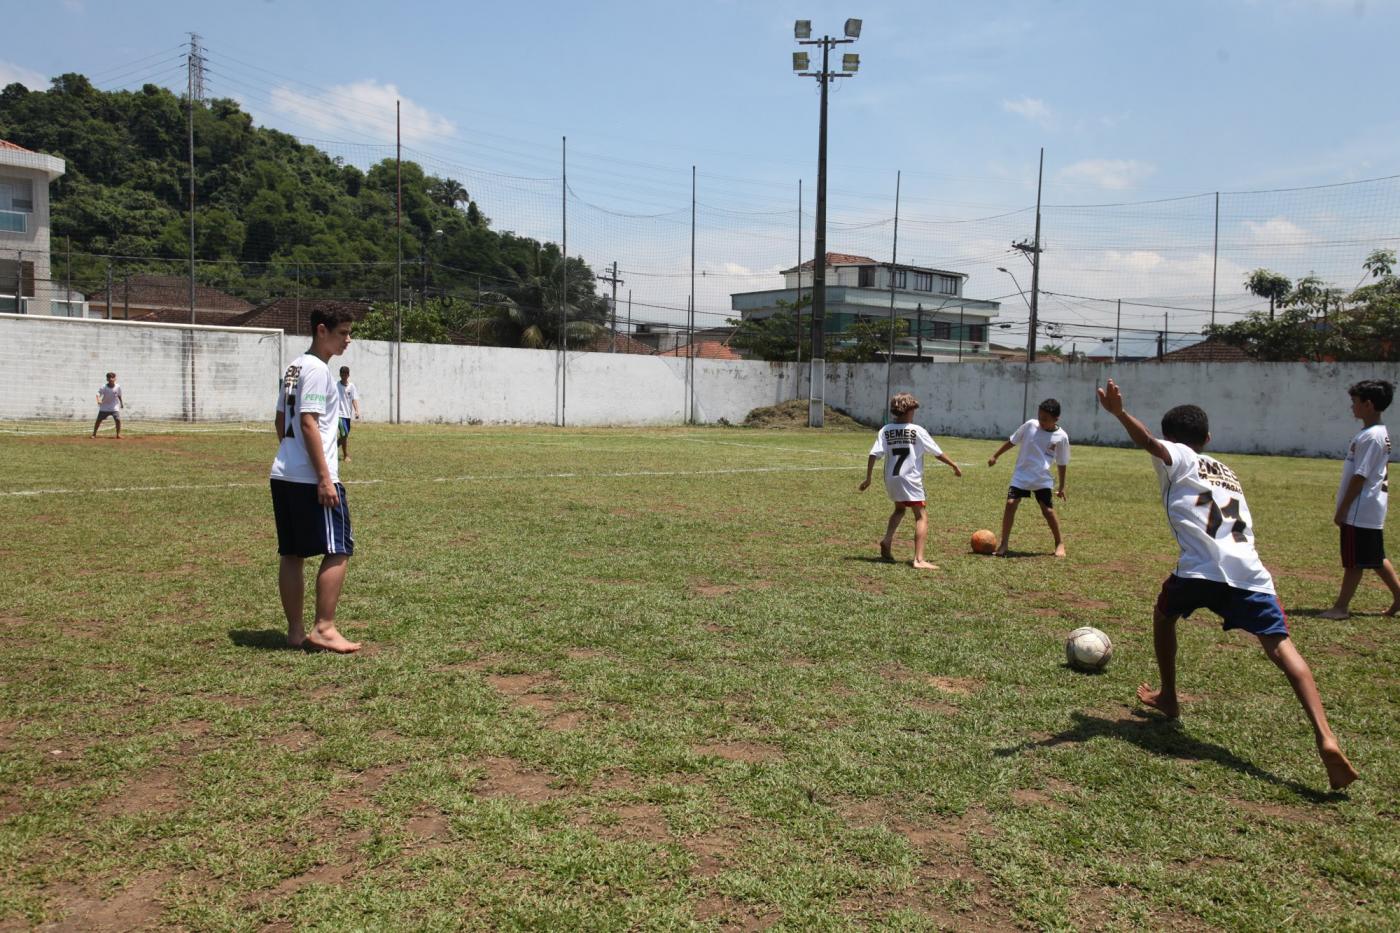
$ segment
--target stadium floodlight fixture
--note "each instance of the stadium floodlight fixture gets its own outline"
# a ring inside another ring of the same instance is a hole
[[[810,62],[808,53],[804,52],[792,52],[793,70],[796,72],[803,72],[808,70]]]
[[[852,53],[844,53],[842,59],[842,71],[848,73],[854,73],[858,71],[859,67],[859,55]]]
[[[856,39],[860,37],[862,24],[862,20],[857,18],[848,18],[845,22],[844,30],[845,36],[852,39]]]
[[[811,20],[800,19],[795,21],[794,31],[794,35],[797,40],[803,40],[810,39],[811,35]]]

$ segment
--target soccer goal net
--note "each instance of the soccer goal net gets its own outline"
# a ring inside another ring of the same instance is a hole
[[[73,431],[81,423],[90,426],[99,408],[97,397],[108,372],[114,372],[122,394],[122,419],[147,430],[223,430],[267,422],[274,408],[283,355],[283,335],[281,330],[197,326],[28,315],[0,314],[0,431],[40,433]]]

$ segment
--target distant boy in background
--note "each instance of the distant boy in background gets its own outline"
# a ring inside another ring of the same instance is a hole
[[[885,535],[880,544],[881,557],[886,561],[893,561],[892,548],[894,537],[906,510],[912,509],[915,517],[915,542],[913,567],[920,569],[938,569],[936,565],[925,560],[925,547],[928,527],[923,479],[923,461],[925,452],[932,453],[936,459],[951,467],[956,477],[962,475],[960,468],[946,456],[925,429],[912,423],[914,414],[919,407],[918,401],[910,393],[900,393],[891,398],[890,410],[896,420],[881,429],[869,454],[866,479],[858,486],[862,492],[870,486],[875,462],[883,457],[885,461],[884,475],[887,492],[894,504]]]
[[[1384,614],[1394,616],[1400,609],[1400,580],[1385,554],[1383,532],[1388,506],[1388,468],[1390,441],[1381,416],[1393,400],[1394,385],[1386,380],[1363,380],[1349,388],[1352,414],[1362,422],[1364,429],[1352,439],[1344,463],[1336,500],[1334,523],[1340,527],[1341,560],[1344,572],[1340,590],[1333,607],[1319,614],[1321,618],[1339,620],[1349,618],[1349,606],[1366,569],[1374,569],[1390,591],[1393,602]]]
[[[1021,447],[1007,494],[1000,540],[995,556],[1006,556],[1010,535],[1020,501],[1034,494],[1054,539],[1054,556],[1063,558],[1066,554],[1059,522],[1054,507],[1051,491],[1053,484],[1050,469],[1052,462],[1057,466],[1059,483],[1055,496],[1064,500],[1067,468],[1070,458],[1070,445],[1068,435],[1058,424],[1061,408],[1057,400],[1050,398],[1040,403],[1036,418],[1026,421],[988,460],[988,467],[995,466],[1000,456],[1014,446]]]
[[[110,416],[115,422],[117,440],[121,438],[121,420],[119,412],[124,405],[122,390],[116,379],[116,374],[108,371],[105,384],[99,387],[96,396],[96,400],[99,405],[99,411],[92,432],[91,437],[95,438],[101,423]]]
[[[349,366],[342,366],[339,370],[340,379],[336,386],[339,399],[339,418],[338,441],[340,452],[340,458],[344,463],[349,461],[348,444],[352,418],[356,420],[360,419],[359,394],[355,385],[349,381],[350,371]]]
[[[1162,440],[1155,438],[1143,423],[1125,410],[1120,388],[1111,380],[1097,391],[1101,406],[1120,421],[1133,442],[1153,456],[1170,527],[1181,549],[1177,565],[1162,587],[1153,614],[1154,647],[1162,685],[1155,692],[1145,683],[1138,687],[1138,700],[1175,720],[1179,714],[1179,698],[1176,690],[1177,620],[1205,607],[1222,618],[1224,630],[1239,628],[1256,636],[1269,659],[1285,673],[1314,730],[1315,741],[1333,789],[1343,789],[1359,777],[1331,732],[1311,671],[1289,637],[1287,619],[1276,596],[1273,579],[1256,554],[1250,513],[1238,477],[1225,465],[1201,452],[1210,439],[1207,414],[1195,405],[1182,405],[1168,411],[1162,418]]]

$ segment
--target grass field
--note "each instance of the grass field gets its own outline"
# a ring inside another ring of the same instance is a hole
[[[995,441],[946,440],[966,478],[931,465],[931,573],[872,560],[888,509],[880,489],[859,495],[867,434],[704,429],[638,431],[362,426],[345,477],[358,542],[341,607],[342,630],[368,647],[354,658],[283,651],[267,473],[275,438],[251,433],[144,436],[122,440],[0,435],[0,930],[64,922],[74,929],[168,926],[196,929],[939,929],[1394,929],[1400,927],[1400,622],[1376,615],[1389,601],[1371,577],[1345,623],[1317,620],[1340,579],[1331,517],[1337,462],[1225,455],[1245,484],[1260,543],[1343,745],[1363,775],[1347,794],[1330,795],[1304,718],[1285,681],[1250,641],[1202,617],[1182,624],[1181,687],[1192,699],[1179,726],[1135,709],[1135,685],[1154,678],[1148,607],[1176,555],[1145,454],[1077,446],[1063,515],[1070,558],[1056,562],[1039,512],[1025,506],[1006,562],[967,553],[970,531],[996,527],[1012,461],[985,467]],[[1110,633],[1117,655],[1104,675],[1075,674],[1063,665],[1064,634],[1087,623]],[[896,554],[911,555],[907,524]]]

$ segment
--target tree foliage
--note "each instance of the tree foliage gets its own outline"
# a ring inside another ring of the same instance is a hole
[[[770,361],[797,361],[799,344],[805,335],[799,334],[797,315],[811,303],[811,295],[804,295],[796,302],[781,299],[777,301],[778,310],[765,318],[731,319],[727,322],[737,328],[730,341],[730,346],[745,353],[750,357]]]
[[[858,321],[845,331],[837,345],[829,354],[832,361],[854,363],[883,361],[889,354],[892,324],[888,317]],[[895,341],[907,336],[909,329],[909,320],[896,317],[893,321],[893,333]]]
[[[1253,358],[1266,361],[1328,360],[1343,361],[1400,361],[1400,280],[1394,273],[1396,258],[1392,250],[1375,250],[1362,262],[1368,281],[1349,292],[1328,285],[1313,274],[1291,283],[1283,276],[1259,268],[1246,281],[1247,289],[1278,304],[1278,314],[1254,312],[1238,322],[1206,328],[1207,335],[1242,349]],[[1279,282],[1288,284],[1280,293]]]
[[[216,99],[194,106],[196,198],[195,251],[201,280],[253,301],[291,294],[368,299],[387,309],[395,297],[393,266],[399,254],[395,221],[396,166],[388,159],[363,171],[277,130],[257,127],[234,100]],[[172,271],[173,261],[189,258],[187,104],[168,89],[149,84],[136,91],[100,92],[82,75],[64,74],[47,91],[31,91],[16,83],[0,89],[0,139],[66,159],[66,173],[51,186],[53,243],[72,242],[75,281],[102,282],[109,256],[122,256],[122,272]],[[478,307],[491,326],[477,320],[475,330],[490,340],[555,345],[561,284],[552,281],[564,267],[556,245],[496,230],[459,180],[430,176],[412,161],[402,165],[404,299],[414,298],[414,334],[448,339],[465,326],[450,301],[423,302],[423,292],[440,299],[455,295],[463,307]],[[580,258],[567,261],[570,339],[602,320],[604,302],[596,293],[594,274]]]

